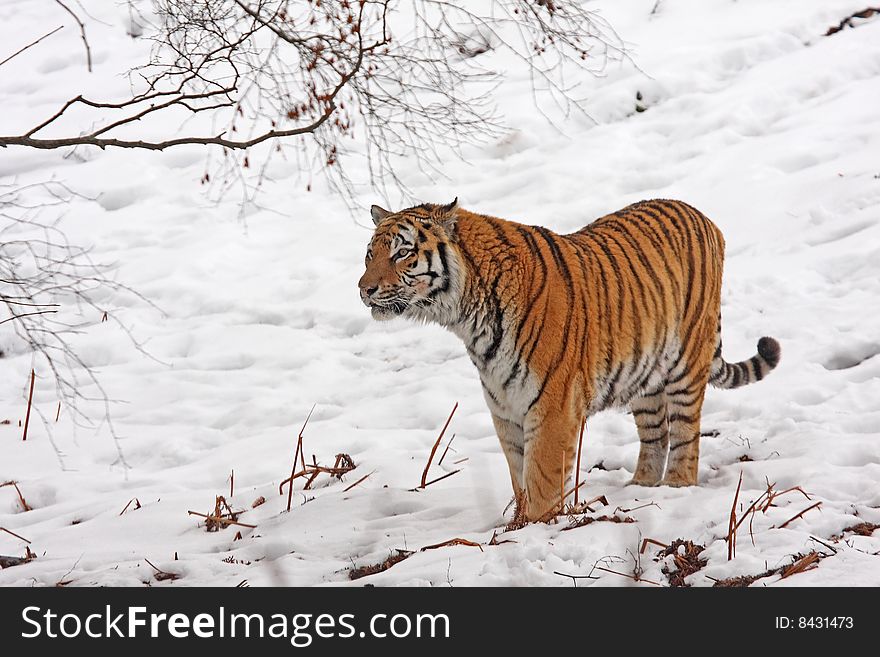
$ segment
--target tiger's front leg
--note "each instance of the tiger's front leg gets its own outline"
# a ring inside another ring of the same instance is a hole
[[[578,433],[582,416],[573,410],[574,404],[564,403],[562,409],[558,405],[538,403],[527,415],[524,430],[525,445],[524,454],[524,516],[531,521],[547,520],[557,508],[561,508],[563,491],[567,488],[576,454]]]

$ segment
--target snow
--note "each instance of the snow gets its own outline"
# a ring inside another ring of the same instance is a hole
[[[15,479],[32,510],[24,513],[12,486],[0,488],[0,526],[29,539],[36,560],[0,571],[1,585],[235,585],[246,579],[250,585],[573,585],[557,572],[585,576],[598,563],[628,574],[644,537],[667,543],[681,537],[706,546],[707,565],[687,581],[709,587],[715,578],[757,574],[815,549],[852,524],[880,521],[880,117],[880,19],[826,38],[822,34],[865,2],[681,0],[625,2],[592,2],[632,49],[632,61],[612,66],[604,77],[583,80],[590,119],[575,114],[550,126],[533,105],[527,79],[514,68],[499,92],[499,106],[513,131],[495,143],[466,148],[466,164],[450,158],[436,182],[402,163],[399,172],[420,200],[446,202],[458,195],[462,207],[566,232],[636,200],[655,197],[686,199],[715,221],[728,240],[722,311],[725,354],[729,361],[749,357],[762,334],[779,338],[784,353],[779,368],[763,382],[733,391],[709,390],[704,409],[702,450],[699,487],[682,489],[628,487],[639,446],[632,417],[616,411],[599,414],[588,422],[582,462],[583,499],[607,496],[594,515],[629,515],[636,523],[597,522],[565,532],[566,521],[502,533],[511,485],[474,370],[457,338],[435,326],[373,322],[356,289],[371,226],[366,210],[353,220],[345,204],[315,177],[310,193],[292,161],[276,160],[259,203],[242,215],[236,193],[213,204],[199,183],[206,167],[203,151],[188,147],[161,153],[121,151],[34,152],[19,148],[0,150],[0,184],[58,180],[85,197],[67,207],[61,225],[73,243],[91,247],[93,260],[116,264],[114,278],[142,293],[155,307],[123,291],[98,301],[143,344],[144,354],[116,326],[89,310],[64,309],[89,325],[73,342],[112,400],[110,415],[125,461],[123,466],[100,403],[86,405],[97,426],[76,426],[68,408],[53,422],[58,399],[48,372],[14,339],[9,323],[0,327],[0,421],[0,483]],[[126,91],[122,72],[145,56],[146,45],[126,35],[127,14],[108,5],[89,26],[96,73],[86,74],[78,33],[69,28],[0,68],[1,131],[12,135],[84,89],[95,96]],[[783,579],[767,576],[754,586],[880,585],[880,535],[847,537],[815,569]],[[358,467],[340,481],[323,474],[309,492],[298,479],[291,512],[277,486],[289,473],[298,432],[314,404],[304,435],[305,456],[330,465],[337,453],[349,453]],[[0,43],[11,52],[63,21],[38,0],[14,0],[0,5]],[[739,515],[773,483],[778,491],[800,485],[810,496],[789,492],[740,528],[736,558],[728,562],[725,535],[740,473]],[[188,511],[209,512],[235,470],[235,493],[229,500],[249,525],[210,533]],[[459,473],[414,493],[434,441],[456,400],[460,404],[446,435],[457,435],[443,465],[432,465],[431,478],[459,469]],[[348,569],[382,561],[399,548],[417,552],[381,574],[350,583]],[[32,419],[27,442],[20,441],[30,370],[37,364],[34,404],[47,420]],[[579,586],[651,586],[603,570]],[[666,582],[654,545],[641,558],[644,580]],[[23,541],[0,531],[0,555],[22,555]],[[456,537],[484,543],[482,550],[464,545],[417,551]],[[181,578],[157,583],[146,559]],[[365,208],[381,199],[359,186],[356,201]],[[786,521],[818,500],[822,504],[780,529]],[[485,546],[495,531],[510,542]],[[637,91],[648,109],[635,112]],[[83,378],[83,395],[98,394]]]

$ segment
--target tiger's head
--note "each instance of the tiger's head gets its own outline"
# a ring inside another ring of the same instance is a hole
[[[424,204],[396,212],[390,212],[375,205],[371,207],[371,216],[376,227],[366,253],[365,263],[366,271],[358,282],[362,302],[371,309],[373,318],[377,320],[388,320],[398,316],[442,322],[450,321],[456,298],[460,291],[459,277],[460,265],[454,245],[456,241],[457,199],[448,205]]]

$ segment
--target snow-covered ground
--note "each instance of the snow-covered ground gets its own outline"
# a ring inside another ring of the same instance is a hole
[[[474,370],[458,340],[438,327],[372,322],[356,291],[371,226],[366,213],[354,221],[343,202],[316,183],[309,193],[292,163],[276,162],[261,201],[242,221],[234,193],[216,206],[203,196],[204,153],[199,150],[82,152],[78,158],[13,148],[0,150],[0,183],[58,180],[95,201],[78,200],[69,207],[61,225],[73,242],[92,246],[94,260],[117,263],[115,277],[156,304],[157,309],[126,293],[99,302],[131,331],[151,357],[137,350],[117,327],[94,313],[74,344],[113,400],[110,414],[128,469],[120,464],[108,425],[84,430],[65,412],[54,422],[57,398],[49,373],[38,364],[34,402],[49,422],[32,419],[27,442],[20,441],[32,358],[13,338],[10,324],[0,326],[0,421],[0,483],[15,479],[32,510],[24,512],[11,485],[0,489],[0,526],[28,539],[36,560],[0,571],[2,585],[235,585],[245,580],[252,585],[573,585],[562,573],[585,576],[597,564],[629,574],[642,540],[688,539],[706,546],[707,565],[687,581],[700,587],[717,578],[758,574],[814,549],[831,555],[803,574],[761,578],[754,585],[880,585],[880,536],[830,538],[856,523],[880,520],[880,18],[824,38],[827,28],[867,4],[862,0],[662,0],[615,2],[593,2],[632,49],[633,63],[612,66],[606,77],[586,80],[592,122],[576,115],[553,129],[533,106],[527,80],[513,76],[500,90],[499,105],[514,131],[498,143],[467,149],[467,164],[451,159],[435,184],[402,167],[400,173],[422,200],[447,202],[457,195],[468,209],[567,231],[636,200],[654,197],[682,198],[704,211],[724,232],[728,245],[723,298],[724,348],[729,361],[750,356],[760,335],[774,335],[783,345],[782,365],[765,381],[736,391],[708,391],[704,412],[702,449],[699,487],[683,489],[628,487],[639,445],[631,416],[611,411],[590,419],[584,441],[582,498],[607,497],[593,515],[632,516],[634,523],[597,522],[566,532],[567,520],[502,534],[511,485]],[[78,32],[69,27],[0,69],[0,132],[12,134],[81,90],[100,96],[109,79],[143,57],[145,46],[125,36],[125,13],[108,2],[89,26],[96,73],[86,74]],[[0,58],[64,21],[38,0],[10,0],[0,5]],[[303,438],[306,455],[328,465],[343,451],[358,465],[342,482],[323,475],[304,493],[298,479],[291,512],[277,486],[289,473],[297,435],[312,405],[316,406]],[[800,485],[812,499],[791,492],[741,527],[736,558],[728,562],[725,535],[740,472],[739,514],[773,482],[777,491]],[[249,525],[210,533],[187,511],[210,512],[234,468],[236,488],[230,502]],[[457,435],[442,465],[433,464],[430,479],[459,468],[459,473],[414,493],[432,445],[456,400],[460,404],[444,440]],[[480,542],[420,552],[371,578],[349,582],[348,569],[454,538]],[[656,548],[640,556],[644,579],[666,584]],[[651,586],[603,570],[580,586]],[[25,543],[0,531],[0,555],[23,555]],[[158,583],[145,559],[181,578]],[[365,207],[379,199],[363,189],[358,200]],[[779,529],[815,501],[822,504]],[[634,112],[639,91],[648,110]],[[499,545],[486,545],[497,529]]]

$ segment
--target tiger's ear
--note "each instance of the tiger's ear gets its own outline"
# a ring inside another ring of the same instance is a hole
[[[450,203],[440,207],[441,212],[440,223],[449,235],[453,235],[455,226],[457,221],[458,201],[458,196]]]
[[[378,225],[381,221],[389,216],[393,213],[386,210],[377,205],[372,205],[370,210],[372,219],[375,225],[379,226]]]

